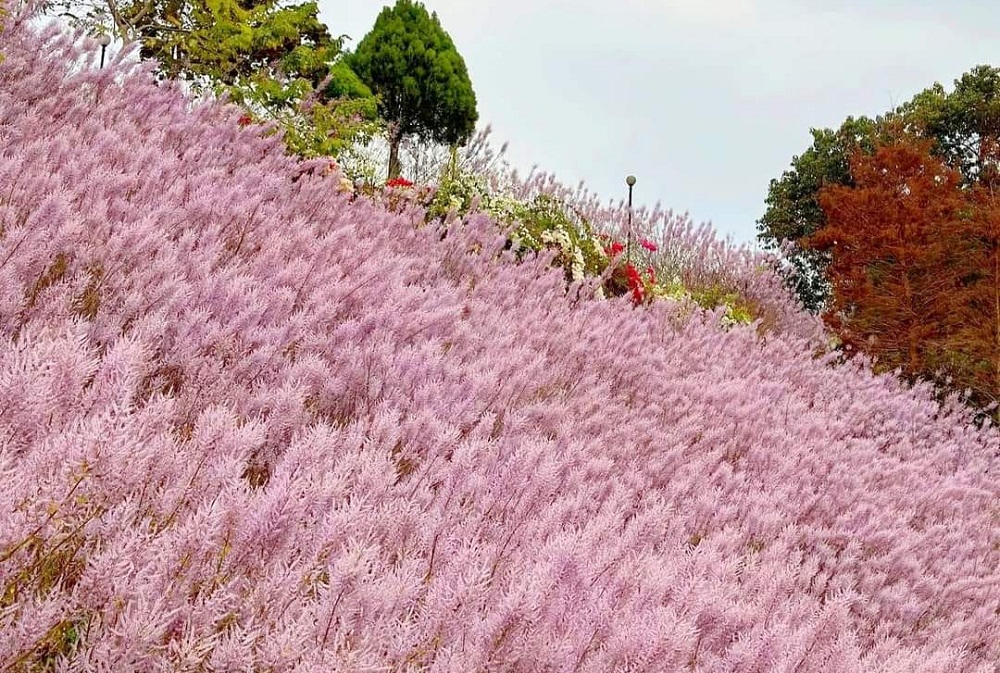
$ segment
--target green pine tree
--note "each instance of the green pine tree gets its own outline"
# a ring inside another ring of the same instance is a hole
[[[400,174],[399,146],[402,139],[413,134],[425,140],[456,145],[466,142],[474,130],[478,117],[475,94],[464,61],[447,32],[443,29],[436,14],[429,14],[421,3],[410,0],[398,0],[394,6],[383,9],[371,31],[363,38],[348,63],[377,97],[379,114],[386,123],[390,153],[388,175],[391,180]]]

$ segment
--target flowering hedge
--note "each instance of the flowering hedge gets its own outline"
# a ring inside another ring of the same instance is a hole
[[[432,227],[411,226],[417,209],[392,212],[331,186],[327,162],[295,162],[231,108],[193,104],[139,70],[87,67],[69,41],[7,20],[0,68],[0,594],[0,664],[6,671],[606,671],[992,673],[1000,659],[997,431],[973,429],[957,408],[939,408],[924,390],[811,356],[806,340],[778,331],[762,343],[752,329],[721,330],[710,321],[675,322],[677,305],[657,301],[643,311],[623,310],[622,303],[567,297],[564,276],[539,257],[517,265],[491,220],[473,217],[443,237]]]
[[[423,222],[449,223],[472,214],[486,214],[508,237],[508,246],[520,261],[532,253],[554,252],[550,262],[563,269],[568,283],[600,277],[597,296],[630,296],[635,306],[665,297],[691,308],[718,311],[722,326],[757,323],[761,335],[778,328],[817,339],[821,330],[819,319],[800,311],[776,272],[780,262],[766,255],[747,255],[747,250],[703,241],[704,230],[677,231],[677,225],[690,224],[683,220],[674,221],[654,213],[652,219],[638,212],[636,231],[651,233],[656,225],[667,224],[666,254],[656,254],[661,245],[641,236],[637,241],[635,264],[631,253],[618,257],[616,246],[625,249],[620,241],[609,246],[610,234],[596,232],[588,217],[613,230],[625,216],[624,211],[597,208],[579,194],[573,194],[553,181],[546,181],[540,189],[504,171],[506,165],[488,143],[488,129],[475,138],[468,155],[459,160],[456,149],[440,171],[437,184],[418,184],[401,177],[386,181],[383,191],[362,185],[361,191],[394,212],[416,205],[425,208]],[[713,258],[720,253],[726,262],[721,268]]]
[[[657,254],[660,246],[646,238],[639,238],[634,254],[620,255],[626,246],[607,234],[597,234],[582,212],[571,203],[546,192],[537,193],[528,200],[521,200],[490,185],[489,176],[458,170],[454,166],[444,171],[437,187],[420,187],[408,192],[406,203],[426,207],[425,221],[447,221],[475,213],[488,215],[508,237],[508,246],[520,261],[533,252],[553,251],[552,264],[564,269],[566,280],[571,282],[600,277],[603,281],[597,289],[598,296],[630,296],[635,306],[665,297],[704,309],[722,309],[722,324],[728,326],[766,320],[768,311],[783,310],[745,297],[738,286],[718,281],[695,283],[687,288],[681,274],[685,265],[668,265],[668,258]],[[380,199],[381,203],[394,210],[400,207],[399,187],[409,191],[415,184],[401,177],[386,183],[388,198]],[[674,241],[672,245],[684,247],[684,241]],[[764,329],[776,327],[772,320]]]

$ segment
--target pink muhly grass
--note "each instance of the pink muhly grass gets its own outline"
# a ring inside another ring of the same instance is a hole
[[[681,320],[668,302],[626,311],[620,302],[575,299],[544,259],[513,265],[493,224],[483,217],[450,224],[446,237],[408,210],[393,214],[339,192],[317,167],[287,157],[279,140],[239,127],[239,111],[213,104],[196,105],[140,68],[117,64],[99,73],[77,65],[88,45],[30,31],[17,16],[5,24],[0,86],[0,479],[0,662],[11,667],[73,670],[739,671],[984,673],[1000,662],[997,431],[972,427],[963,411],[855,363],[813,358],[804,323],[791,310],[765,343],[750,329],[720,330],[712,321]],[[659,248],[704,260],[696,273],[740,275],[758,261],[663,213]]]

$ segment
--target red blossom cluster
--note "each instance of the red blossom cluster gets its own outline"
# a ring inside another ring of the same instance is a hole
[[[388,188],[405,188],[412,187],[414,183],[402,177],[397,177],[387,181],[384,185]]]
[[[647,277],[645,280],[639,270],[628,260],[625,265],[614,269],[609,284],[609,288],[613,294],[622,294],[626,292],[631,294],[634,306],[641,304],[648,295],[647,282],[651,285],[656,284],[655,272],[652,266],[648,266],[646,270]],[[604,246],[605,252],[610,258],[614,258],[626,249],[622,243],[605,234],[601,234],[600,239],[610,242]],[[640,242],[641,247],[651,252],[655,252],[658,248],[655,244],[643,238]]]
[[[643,279],[635,267],[629,262],[625,267],[624,271],[633,300],[633,303],[637,305],[643,301]]]
[[[624,275],[627,282],[628,290],[631,293],[634,306],[642,303],[647,296],[647,281],[650,285],[655,285],[655,272],[652,266],[648,266],[646,270],[647,277],[645,280],[632,263],[627,263],[623,270]]]

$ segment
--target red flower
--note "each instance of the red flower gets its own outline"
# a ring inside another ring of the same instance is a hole
[[[624,245],[619,242],[615,241],[605,249],[608,255],[612,257],[620,253],[624,250]]]
[[[644,239],[639,243],[642,247],[651,252],[656,252],[658,248],[656,244],[648,240]]]
[[[630,262],[625,268],[625,272],[629,288],[632,293],[633,302],[636,306],[641,303],[643,299],[643,295],[644,285],[640,274]]]
[[[630,287],[643,284],[641,276],[635,267],[630,263],[625,266],[625,273]]]
[[[238,122],[239,126],[244,127],[248,126],[253,122],[252,117],[248,114],[244,114],[239,117]]]
[[[655,271],[652,266],[648,266],[646,271],[651,284],[656,284]]]
[[[395,188],[412,187],[414,183],[406,179],[401,177],[397,177],[387,181],[385,186],[389,188]]]

